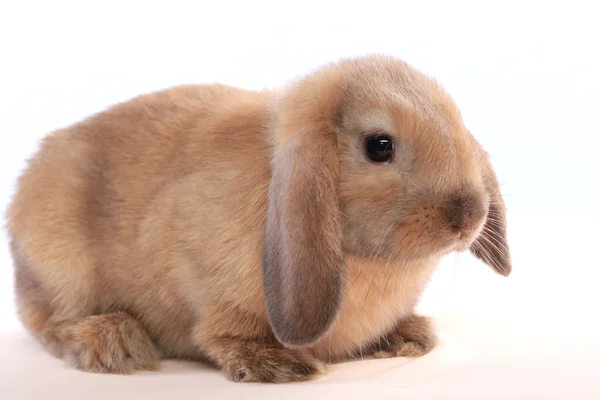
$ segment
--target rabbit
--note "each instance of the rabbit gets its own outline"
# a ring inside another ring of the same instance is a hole
[[[211,365],[233,382],[303,382],[325,375],[331,364],[360,357],[422,357],[437,346],[435,322],[414,310],[441,258],[452,252],[469,251],[501,276],[509,276],[512,266],[508,242],[505,205],[489,155],[466,127],[456,104],[438,82],[398,58],[382,54],[369,54],[330,61],[279,89],[252,91],[217,83],[181,85],[139,95],[45,136],[20,176],[6,218],[15,275],[15,295],[20,322],[49,352],[81,371],[122,374],[159,370],[163,359],[195,360]]]

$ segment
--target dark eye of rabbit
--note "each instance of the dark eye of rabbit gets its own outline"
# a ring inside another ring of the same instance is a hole
[[[373,135],[365,138],[365,148],[367,156],[373,161],[379,163],[385,163],[390,162],[393,156],[395,147],[394,143],[390,137],[386,135]]]

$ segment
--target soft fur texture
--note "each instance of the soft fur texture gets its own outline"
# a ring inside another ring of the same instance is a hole
[[[12,240],[18,305],[21,321],[54,355],[67,359],[76,367],[87,371],[121,373],[158,368],[161,357],[210,360],[235,381],[285,382],[309,379],[324,371],[324,364],[363,355],[388,356],[421,356],[436,346],[432,322],[412,312],[440,258],[449,252],[469,250],[500,274],[509,275],[511,268],[503,200],[486,154],[464,125],[453,101],[437,84],[398,59],[378,55],[343,60],[317,70],[280,92],[252,92],[222,85],[182,86],[137,97],[48,136],[18,181],[18,189],[8,212],[8,230]],[[363,148],[364,138],[375,131],[393,136],[397,150],[391,163],[377,164],[368,159]]]

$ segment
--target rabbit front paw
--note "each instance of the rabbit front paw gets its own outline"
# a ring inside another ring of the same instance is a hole
[[[373,357],[378,358],[403,357],[419,357],[425,355],[435,348],[437,340],[431,319],[421,316],[413,315],[399,322],[393,330],[381,339],[377,350],[373,353]]]

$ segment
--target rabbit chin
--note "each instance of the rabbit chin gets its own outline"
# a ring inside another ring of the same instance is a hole
[[[481,228],[478,228],[470,233],[455,237],[451,239],[447,242],[438,247],[433,253],[437,253],[439,256],[444,256],[451,253],[456,252],[466,252],[475,241],[481,231]]]
[[[450,251],[463,252],[467,251],[474,241],[474,239],[472,240],[462,240],[457,243],[452,247]]]

